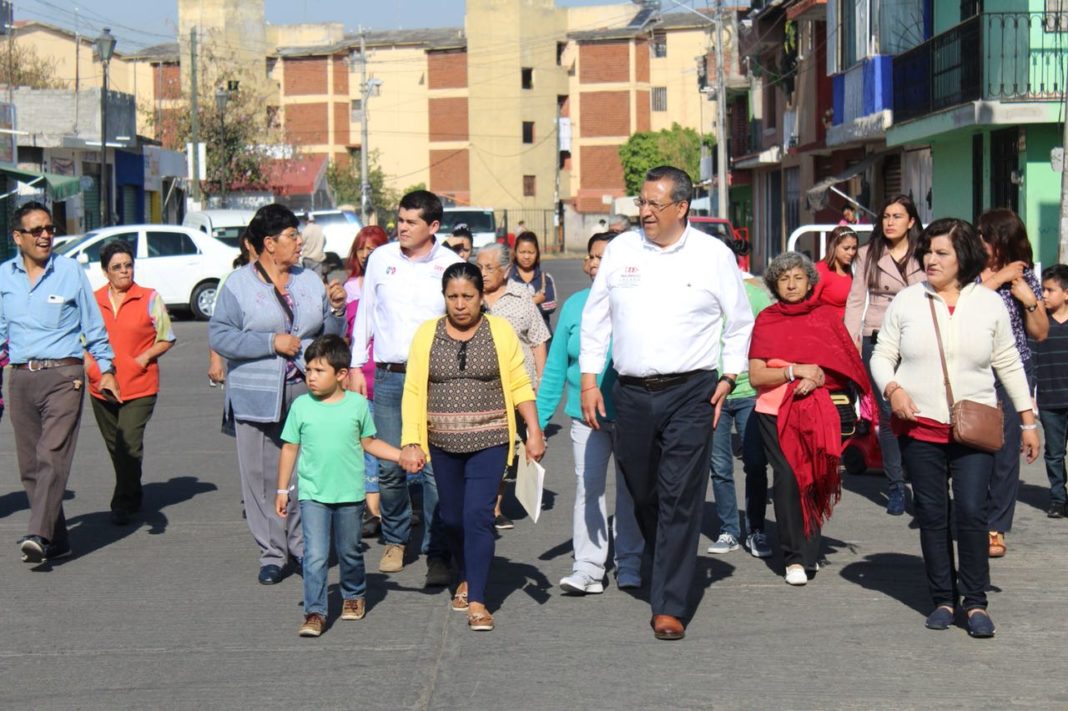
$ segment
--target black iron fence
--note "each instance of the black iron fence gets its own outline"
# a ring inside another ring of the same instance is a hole
[[[894,121],[901,122],[978,99],[1002,101],[1063,101],[1068,57],[1068,12],[1002,12],[977,15],[894,58]]]
[[[498,231],[503,234],[517,234],[522,231],[530,231],[538,236],[541,250],[548,253],[559,252],[564,250],[563,227],[558,228],[555,223],[553,210],[540,209],[504,209],[495,211]]]

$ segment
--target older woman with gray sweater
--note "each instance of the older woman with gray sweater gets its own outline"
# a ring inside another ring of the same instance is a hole
[[[968,400],[996,407],[995,372],[1021,419],[1022,449],[1030,462],[1037,458],[1039,442],[1024,368],[1013,337],[1009,315],[999,295],[975,282],[987,262],[985,250],[971,223],[957,219],[939,219],[929,225],[920,236],[916,251],[924,266],[926,280],[902,290],[887,308],[870,366],[875,383],[892,408],[891,428],[898,438],[904,463],[911,479],[927,579],[934,609],[925,621],[928,629],[947,630],[959,610],[963,611],[970,636],[991,638],[996,630],[987,609],[986,590],[990,583],[987,543],[987,490],[993,470],[994,455],[953,439],[949,400],[943,370],[943,352],[954,402]],[[954,538],[958,555],[952,554]]]
[[[302,242],[296,217],[287,207],[273,203],[257,210],[245,233],[259,258],[231,274],[219,294],[209,328],[209,346],[229,362],[225,393],[236,422],[236,439],[246,519],[260,551],[259,583],[267,585],[280,582],[291,556],[298,566],[303,554],[299,510],[294,505],[285,521],[274,513],[278,459],[281,449],[280,435],[291,402],[307,391],[302,354],[311,341],[324,333],[341,335],[345,327],[345,291],[336,280],[325,287],[318,274],[300,267]],[[290,502],[298,501],[295,492],[290,495]]]

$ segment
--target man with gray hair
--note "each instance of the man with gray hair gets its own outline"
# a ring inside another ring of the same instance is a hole
[[[625,232],[631,229],[630,220],[626,215],[616,214],[610,218],[608,225],[608,231],[618,234]]]
[[[582,412],[588,426],[597,430],[606,408],[597,381],[610,346],[619,378],[615,393],[617,415],[612,449],[634,503],[639,526],[653,556],[650,598],[654,636],[661,640],[683,639],[685,619],[691,614],[689,595],[695,572],[711,439],[726,396],[733,390],[737,375],[747,370],[749,341],[754,320],[734,253],[718,239],[689,227],[687,218],[693,189],[690,177],[678,168],[663,166],[649,171],[637,199],[641,230],[623,233],[607,246],[582,316],[580,360]]]

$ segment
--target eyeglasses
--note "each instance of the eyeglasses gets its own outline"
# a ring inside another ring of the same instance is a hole
[[[457,353],[458,362],[460,371],[466,371],[468,341],[463,341]]]
[[[639,197],[634,199],[634,203],[639,209],[647,206],[656,211],[661,211],[673,205],[683,202],[681,201],[674,201],[664,204],[660,204],[653,201],[649,201]]]
[[[23,234],[31,234],[35,239],[46,233],[53,236],[55,235],[56,231],[55,225],[41,225],[28,230],[18,229],[15,230]]]

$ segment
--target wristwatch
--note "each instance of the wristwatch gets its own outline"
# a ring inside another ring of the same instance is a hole
[[[1027,312],[1032,313],[1036,311],[1039,305],[1039,301],[1036,301],[1033,305],[1029,306],[1026,306],[1025,309]]]

